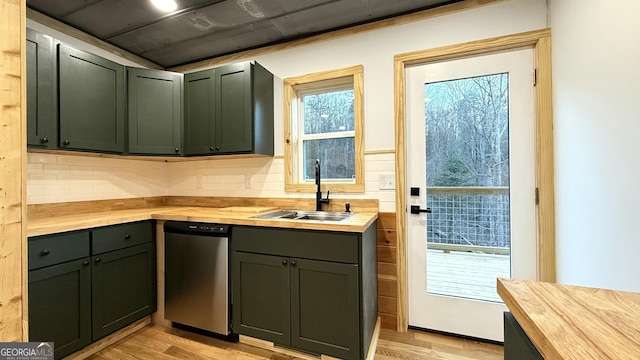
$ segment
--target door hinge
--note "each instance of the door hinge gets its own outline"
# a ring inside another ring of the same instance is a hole
[[[536,187],[535,190],[535,204],[538,205],[539,203],[539,188]]]
[[[537,84],[537,70],[538,69],[534,68],[533,77],[533,86],[536,86]]]

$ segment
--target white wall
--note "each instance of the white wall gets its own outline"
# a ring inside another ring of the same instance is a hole
[[[640,292],[640,220],[640,159],[640,110],[639,106],[640,86],[640,25],[640,2],[633,0],[604,1],[598,0],[551,0],[550,7],[553,53],[553,83],[556,191],[557,257],[558,282]]]
[[[173,195],[300,197],[299,193],[285,193],[283,189],[283,120],[282,79],[289,77],[361,64],[364,65],[365,151],[375,152],[365,155],[365,194],[332,194],[333,198],[354,197],[379,199],[380,210],[384,212],[395,212],[395,195],[393,190],[378,190],[378,173],[394,173],[395,165],[394,154],[387,151],[394,149],[394,119],[393,56],[402,53],[538,29],[546,28],[546,0],[513,0],[500,2],[468,11],[364,33],[263,55],[255,59],[276,75],[275,132],[275,152],[278,156],[273,159],[217,160],[162,164],[166,170],[167,178],[165,193]],[[72,198],[95,199],[95,194],[84,187],[78,187]],[[49,202],[46,194],[38,193],[38,198],[28,195],[28,203]],[[58,186],[63,186],[74,177],[61,176],[59,168],[56,173]],[[28,188],[29,194],[33,194],[33,172],[29,171]],[[65,194],[55,195],[58,202],[71,201]],[[46,167],[40,175],[45,177],[49,174]],[[157,189],[158,195],[164,195],[161,190]],[[251,183],[245,183],[248,175]]]

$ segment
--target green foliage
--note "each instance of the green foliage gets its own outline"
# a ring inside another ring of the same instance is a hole
[[[469,169],[464,162],[457,158],[448,157],[445,162],[442,170],[435,177],[433,184],[435,186],[469,186],[473,185],[471,179],[472,175]]]

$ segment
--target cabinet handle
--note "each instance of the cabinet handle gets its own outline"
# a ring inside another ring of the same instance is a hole
[[[294,260],[291,261],[291,266],[296,266],[296,261]]]
[[[95,259],[94,262],[96,263],[100,263],[101,261],[101,260],[99,257]]]
[[[50,251],[46,249],[45,249],[43,250],[42,250],[40,254],[42,255],[40,256],[46,256],[50,254]]]
[[[88,266],[89,265],[89,261],[84,261],[82,265],[84,266]]]
[[[70,145],[70,141],[68,140],[64,140],[63,143],[63,145]]]
[[[50,140],[46,137],[44,137],[39,141],[43,144],[47,144],[49,141]]]
[[[180,151],[178,147],[177,147],[174,149],[176,153]]]
[[[128,240],[132,237],[131,236],[130,234],[126,234],[124,238],[127,240]]]
[[[221,149],[219,148],[221,147],[217,146],[214,148],[218,151]]]
[[[210,151],[214,151],[215,150],[213,146],[210,146]]]
[[[287,260],[282,260],[282,265],[287,265]]]

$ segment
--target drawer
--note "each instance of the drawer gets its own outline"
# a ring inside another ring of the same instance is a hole
[[[94,229],[92,232],[92,249],[91,254],[94,255],[129,247],[154,241],[154,225],[152,221],[143,221],[139,222],[129,223]]]
[[[28,269],[31,270],[61,263],[89,256],[90,240],[89,231],[75,231],[71,232],[33,237],[28,239]]]
[[[350,233],[313,230],[272,228],[236,226],[232,230],[232,250],[237,251],[267,254],[281,256],[292,257],[348,263],[359,263],[360,234]]]

